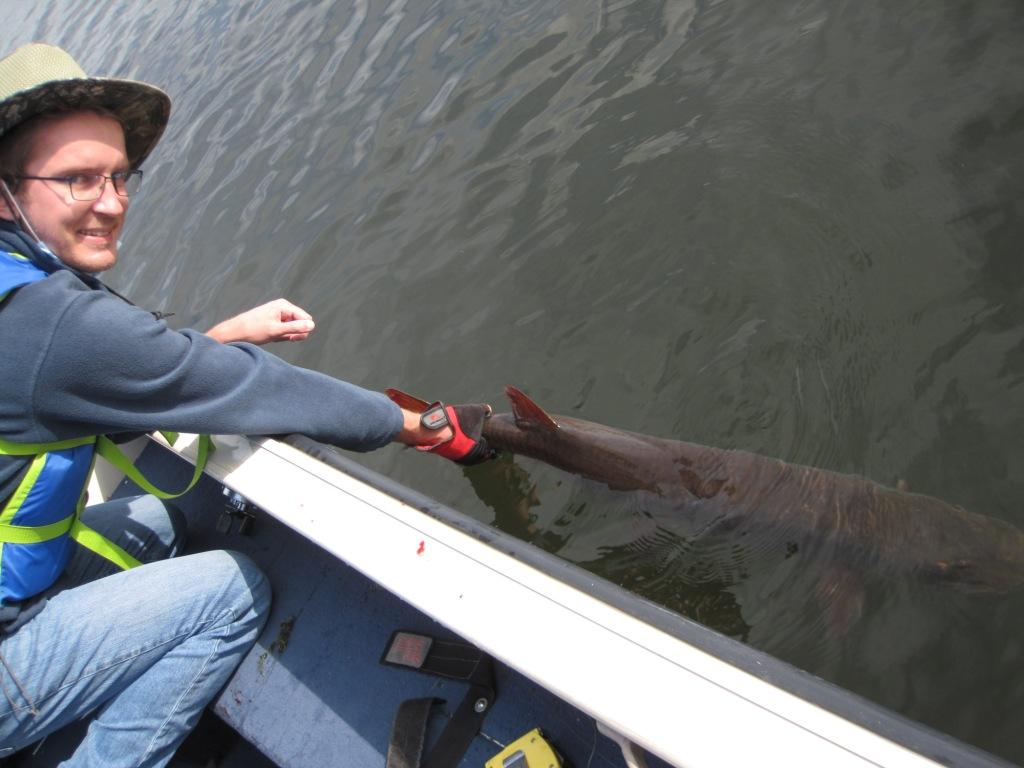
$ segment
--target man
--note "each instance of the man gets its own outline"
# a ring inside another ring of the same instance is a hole
[[[467,464],[490,456],[479,434],[482,408],[444,407],[438,420],[426,421],[381,395],[286,363],[253,345],[305,338],[314,328],[309,313],[281,299],[215,325],[207,334],[175,330],[107,290],[95,275],[115,265],[128,206],[142,179],[139,168],[159,140],[169,116],[170,99],[157,88],[132,81],[88,78],[66,52],[34,43],[0,61],[0,349],[6,361],[0,383],[0,579],[0,758],[91,712],[96,715],[69,765],[110,766],[163,766],[257,638],[268,611],[270,589],[254,563],[235,553],[210,552],[169,560],[181,550],[181,517],[150,496],[75,511],[98,437],[158,429],[199,433],[282,434],[296,431],[351,450],[371,450],[397,440]],[[120,571],[93,552],[121,565],[147,564]]]

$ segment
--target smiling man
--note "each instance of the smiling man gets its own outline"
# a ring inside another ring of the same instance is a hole
[[[163,766],[255,641],[269,609],[269,586],[255,564],[234,552],[207,552],[180,557],[185,531],[180,513],[149,495],[81,508],[79,502],[97,444],[116,436],[157,429],[198,433],[276,434],[298,432],[353,450],[372,450],[395,440],[468,464],[490,456],[477,431],[467,436],[460,426],[460,408],[447,406],[445,419],[427,424],[383,395],[286,363],[255,345],[273,341],[305,339],[313,327],[309,314],[281,299],[219,323],[207,332],[177,331],[108,290],[96,275],[118,262],[118,244],[132,196],[140,190],[142,164],[158,142],[171,112],[169,98],[157,88],[132,81],[88,77],[65,51],[33,43],[0,60],[0,349],[6,361],[0,383],[0,686],[0,758],[79,718],[94,716],[69,766]]]
[[[68,266],[84,272],[95,273],[110,269],[117,261],[118,238],[123,226],[130,196],[141,183],[142,171],[130,169],[124,143],[124,133],[119,122],[112,116],[94,112],[39,117],[28,128],[31,132],[31,154],[23,172],[14,174],[14,181],[21,185],[22,211],[28,220],[38,222],[36,233]]]

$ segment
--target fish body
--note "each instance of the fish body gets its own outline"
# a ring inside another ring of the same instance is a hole
[[[712,515],[720,511],[723,520],[743,520],[754,525],[785,529],[787,537],[827,544],[859,567],[914,574],[966,590],[1006,592],[1024,585],[1024,532],[1005,521],[971,512],[933,497],[888,488],[863,477],[803,466],[740,450],[727,450],[681,441],[658,438],[569,417],[549,415],[518,389],[507,387],[513,412],[489,416],[483,423],[483,435],[493,448],[537,459],[564,470],[607,485],[610,489],[650,494],[659,503],[692,510],[695,503]]]

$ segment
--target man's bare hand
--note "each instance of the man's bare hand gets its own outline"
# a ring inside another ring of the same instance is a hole
[[[222,322],[207,331],[207,335],[223,343],[242,341],[259,345],[280,341],[301,341],[306,339],[315,327],[312,316],[301,308],[282,298],[249,310]]]

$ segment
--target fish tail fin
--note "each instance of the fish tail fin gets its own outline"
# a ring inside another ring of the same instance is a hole
[[[505,392],[511,404],[512,409],[516,424],[522,428],[537,428],[547,430],[558,430],[558,423],[538,405],[520,390],[512,386],[506,386]]]

